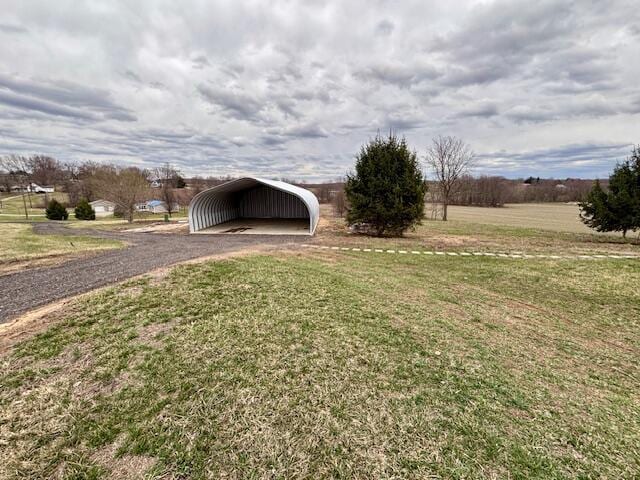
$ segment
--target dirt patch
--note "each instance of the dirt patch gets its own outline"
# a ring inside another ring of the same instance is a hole
[[[21,316],[8,323],[0,324],[0,355],[3,355],[11,349],[14,345],[30,338],[62,319],[62,308],[87,294],[83,294],[52,303]]]
[[[180,322],[181,318],[175,318],[170,321],[159,323],[154,323],[143,326],[138,329],[138,342],[158,349],[161,345],[161,337],[166,335]]]
[[[109,478],[113,480],[128,479],[141,479],[146,478],[146,473],[156,464],[156,459],[146,456],[125,454],[118,456],[117,453],[121,445],[121,441],[117,441],[95,452],[91,457],[93,461],[110,472]]]
[[[138,233],[188,233],[189,227],[187,223],[167,223],[164,222],[160,223],[154,223],[146,225],[142,227],[131,228],[122,230],[123,232]]]

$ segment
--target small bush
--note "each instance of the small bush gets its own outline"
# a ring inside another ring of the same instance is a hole
[[[114,207],[114,211],[113,216],[116,218],[123,218],[125,217],[125,213],[123,209],[119,206]]]
[[[74,211],[76,219],[81,220],[95,220],[96,216],[95,211],[86,199],[81,199],[76,207]]]
[[[50,220],[68,220],[68,213],[65,206],[53,198],[48,204],[46,210],[46,218]]]

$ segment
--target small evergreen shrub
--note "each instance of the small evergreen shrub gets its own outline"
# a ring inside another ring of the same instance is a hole
[[[65,206],[53,198],[48,204],[45,213],[47,219],[52,220],[68,220],[68,213]]]
[[[96,216],[95,211],[86,199],[81,199],[76,207],[74,211],[76,219],[81,220],[95,220]]]

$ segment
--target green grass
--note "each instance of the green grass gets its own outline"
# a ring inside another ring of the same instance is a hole
[[[19,193],[13,193],[11,194],[4,194],[0,195],[0,222],[7,222],[26,221],[24,210],[23,196]],[[29,202],[29,196],[25,196],[29,218],[28,221],[46,221],[45,214],[45,194],[31,194]],[[63,203],[67,201],[67,194],[58,192],[52,194],[48,194],[46,198],[50,199],[54,198]]]
[[[166,478],[633,478],[640,469],[640,399],[640,262],[634,260],[572,261],[537,261],[316,252],[303,255],[259,256],[177,267],[164,279],[140,279],[101,292],[72,305],[51,328],[4,354],[0,386],[0,478],[41,478],[53,475],[70,478],[106,478],[113,470]]]
[[[71,255],[84,252],[123,247],[123,243],[113,240],[82,236],[50,235],[39,235],[34,233],[31,225],[18,223],[0,223],[0,271],[9,264],[16,262],[31,261],[46,258]]]

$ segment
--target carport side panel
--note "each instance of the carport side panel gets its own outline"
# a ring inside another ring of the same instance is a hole
[[[233,202],[229,195],[224,193],[211,192],[211,193],[200,198],[193,204],[191,214],[190,223],[192,233],[203,229],[238,218],[238,209],[233,204]]]

